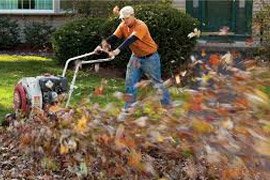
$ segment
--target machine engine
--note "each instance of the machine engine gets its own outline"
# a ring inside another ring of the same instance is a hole
[[[44,109],[43,108],[47,105],[51,105],[59,101],[58,100],[59,95],[64,95],[68,90],[68,83],[66,78],[65,77],[57,76],[52,76],[50,75],[48,76],[27,77],[21,79],[16,86],[14,92],[14,108],[16,112],[21,112],[26,113],[26,114],[30,112],[32,108],[36,107]]]

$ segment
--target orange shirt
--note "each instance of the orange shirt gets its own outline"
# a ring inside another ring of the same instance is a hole
[[[138,57],[140,57],[148,55],[156,52],[158,47],[157,45],[152,38],[149,31],[147,26],[143,21],[136,19],[135,20],[134,24],[132,27],[128,27],[124,22],[120,23],[120,24],[113,34],[119,38],[124,38],[126,39],[131,36],[134,35],[139,39],[137,40],[129,46],[129,47],[134,55],[135,54]]]

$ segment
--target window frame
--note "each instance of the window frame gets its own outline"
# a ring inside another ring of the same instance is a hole
[[[41,14],[39,15],[50,14],[58,14],[62,13],[60,11],[60,0],[52,0],[52,8],[51,10],[47,10],[31,9],[0,9],[0,14],[19,14],[32,15]]]

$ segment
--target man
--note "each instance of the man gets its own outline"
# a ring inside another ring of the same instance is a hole
[[[162,90],[163,96],[161,100],[162,105],[166,106],[170,106],[170,96],[168,90],[163,86],[163,82],[161,78],[160,57],[157,51],[158,46],[154,41],[151,36],[147,26],[144,22],[140,20],[135,18],[134,13],[134,9],[130,6],[125,6],[120,10],[119,14],[122,21],[113,34],[104,41],[95,49],[96,52],[104,48],[109,45],[114,44],[118,40],[124,38],[125,40],[119,47],[109,53],[110,56],[116,56],[127,47],[131,48],[132,54],[129,61],[127,66],[126,79],[126,93],[131,95],[130,101],[126,102],[125,109],[130,108],[132,104],[136,101],[137,89],[135,86],[139,81],[142,75],[145,74],[151,81],[156,89]]]

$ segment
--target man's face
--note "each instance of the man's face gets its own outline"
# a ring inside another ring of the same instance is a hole
[[[134,21],[134,19],[135,19],[133,15],[130,16],[125,18],[120,19],[128,26],[131,27],[133,25]]]

